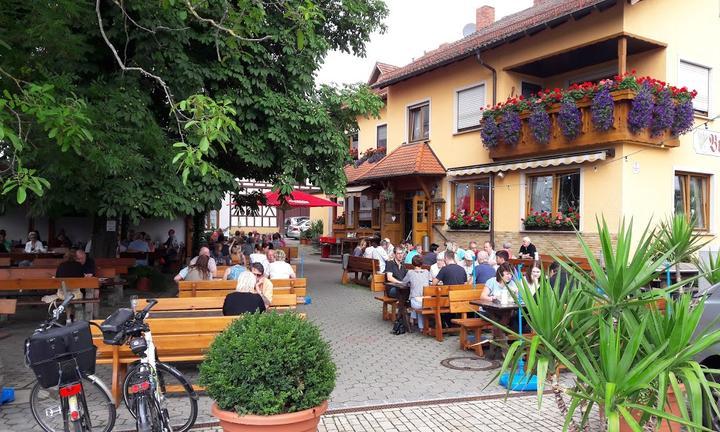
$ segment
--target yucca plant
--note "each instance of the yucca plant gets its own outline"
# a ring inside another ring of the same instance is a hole
[[[712,285],[720,283],[720,250],[717,254],[713,255],[713,253],[709,252],[707,262],[698,259],[698,266],[703,277]]]
[[[718,386],[708,381],[705,374],[709,372],[692,359],[695,355],[720,341],[720,331],[697,331],[706,298],[694,299],[688,293],[673,300],[669,294],[679,289],[680,283],[661,289],[648,289],[650,282],[658,277],[666,260],[685,260],[691,248],[678,253],[678,242],[666,250],[657,240],[656,230],[646,227],[633,243],[633,223],[620,222],[615,242],[605,221],[597,220],[603,266],[578,232],[578,239],[592,270],[585,271],[565,258],[555,257],[569,276],[570,286],[561,292],[543,278],[534,296],[525,282],[519,283],[519,295],[524,304],[524,315],[536,335],[528,339],[514,333],[518,339],[510,348],[500,371],[513,373],[520,358],[527,354],[527,370],[538,376],[538,404],[541,405],[545,382],[550,381],[557,404],[565,418],[564,430],[587,431],[591,412],[599,409],[605,431],[617,432],[623,419],[633,431],[654,431],[660,421],[678,422],[688,431],[712,430],[702,426],[703,408],[718,411],[716,406],[704,403]],[[556,368],[560,364],[576,376],[570,389],[560,386]],[[679,415],[669,413],[666,395],[671,388],[678,399]],[[564,401],[564,394],[570,397],[569,404]]]
[[[668,256],[668,261],[670,265],[675,265],[676,271],[676,281],[679,282],[683,279],[680,270],[680,263],[685,262],[697,263],[696,255],[698,251],[708,244],[710,240],[703,237],[699,232],[695,230],[695,218],[688,219],[684,214],[675,214],[674,216],[662,221],[655,237],[656,249],[661,250],[673,250]],[[680,286],[680,293],[684,292],[684,287]]]

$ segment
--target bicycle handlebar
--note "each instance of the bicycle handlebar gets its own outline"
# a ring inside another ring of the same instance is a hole
[[[73,294],[67,294],[65,299],[61,305],[57,307],[53,313],[55,319],[56,321],[71,301],[74,299],[75,295]]]
[[[144,320],[144,319],[152,307],[153,307],[158,303],[158,299],[148,299],[147,301],[148,303],[146,307],[139,313],[137,314],[139,320]]]

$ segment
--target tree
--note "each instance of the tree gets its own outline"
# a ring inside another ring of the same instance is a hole
[[[218,205],[225,191],[237,191],[236,177],[272,182],[286,194],[294,184],[309,181],[329,193],[339,193],[344,185],[342,168],[347,159],[347,133],[355,129],[357,115],[378,115],[382,102],[365,86],[315,86],[314,75],[331,49],[363,55],[371,33],[382,29],[387,10],[383,0],[235,0],[164,0],[157,2],[115,0],[35,2],[7,0],[0,18],[0,137],[5,201],[25,202],[33,214],[58,215],[72,213],[116,218],[167,217],[201,212]]]

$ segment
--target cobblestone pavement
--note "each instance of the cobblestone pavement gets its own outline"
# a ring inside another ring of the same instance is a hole
[[[311,304],[298,308],[321,327],[324,337],[330,342],[338,369],[337,383],[330,400],[330,409],[339,409],[409,402],[504,394],[504,389],[490,382],[497,370],[475,371],[449,369],[441,365],[442,360],[452,357],[472,357],[472,353],[460,351],[457,337],[447,337],[443,343],[416,333],[397,336],[391,334],[391,324],[381,319],[381,303],[375,300],[367,288],[352,285],[344,286],[339,283],[341,272],[339,264],[320,262],[316,256],[306,254],[301,266],[309,282],[308,293],[312,300]],[[32,420],[27,402],[34,380],[32,373],[24,367],[22,359],[22,344],[37,322],[43,318],[44,312],[38,309],[30,311],[22,310],[7,326],[0,323],[0,328],[11,333],[11,337],[0,341],[0,356],[3,362],[6,385],[16,388],[16,402],[0,407],[0,431],[16,431],[39,430]],[[211,401],[205,396],[201,396],[198,424],[213,422],[209,409]],[[117,430],[132,429],[133,423],[126,409],[122,406],[118,411]],[[97,366],[97,374],[108,383],[111,371],[108,366]],[[196,365],[185,365],[181,371],[192,377],[196,376]],[[419,416],[428,407],[418,411],[409,409],[391,410],[387,412],[417,412]],[[360,421],[366,418],[363,414],[352,414],[345,418]],[[479,413],[484,403],[474,402],[467,407],[476,406]],[[498,405],[498,411],[503,411],[501,402],[492,402]],[[332,420],[334,426],[336,417],[330,415],[327,421]],[[112,309],[103,308],[103,313],[109,313]],[[331,423],[326,423],[329,431],[331,427]],[[486,366],[486,362],[476,362]]]

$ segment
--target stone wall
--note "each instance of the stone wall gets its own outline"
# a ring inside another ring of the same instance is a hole
[[[556,254],[563,253],[569,256],[585,256],[582,248],[574,232],[513,232],[501,231],[495,233],[495,247],[499,250],[504,242],[510,242],[515,255],[520,248],[522,237],[528,236],[541,254]],[[475,241],[481,244],[490,239],[489,231],[451,230],[442,229],[440,232],[450,241],[456,242],[462,247],[466,247],[470,241]],[[599,256],[601,248],[598,233],[582,233],[583,238],[595,255]],[[434,241],[441,245],[445,242],[436,230]],[[615,234],[612,241],[616,239]]]

